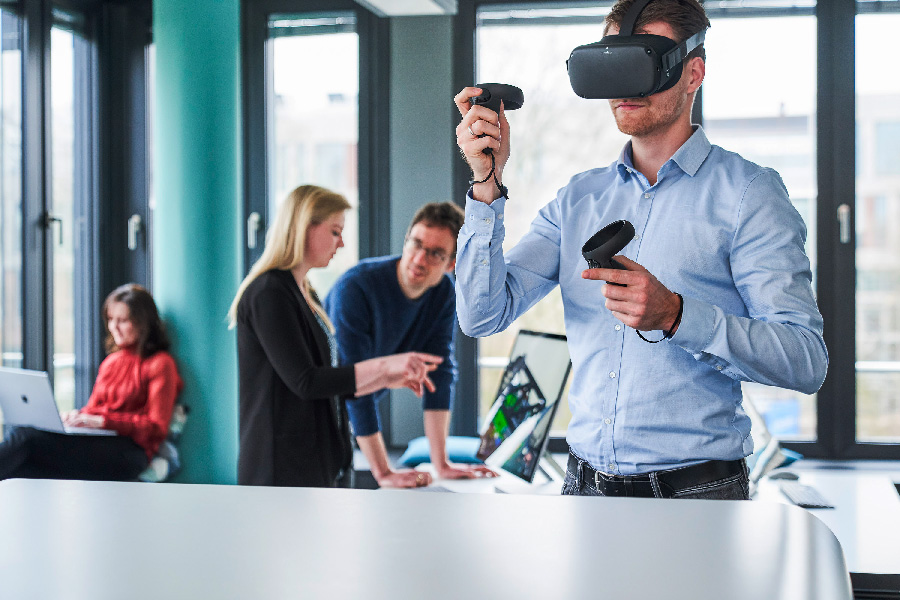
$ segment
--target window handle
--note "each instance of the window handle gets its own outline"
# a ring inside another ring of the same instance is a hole
[[[247,247],[250,249],[254,249],[257,247],[258,233],[261,223],[261,217],[259,213],[254,211],[249,216],[247,220]]]
[[[128,237],[128,249],[134,252],[137,248],[137,237],[142,229],[142,220],[141,216],[137,214],[133,214],[128,220],[128,229],[127,233]]]
[[[54,223],[59,226],[58,235],[58,245],[63,246],[63,219],[60,217],[48,211],[44,213],[43,224],[45,228],[50,229]]]
[[[837,210],[837,216],[839,223],[839,230],[840,242],[843,244],[849,244],[851,240],[851,210],[849,205],[845,203],[840,205]]]

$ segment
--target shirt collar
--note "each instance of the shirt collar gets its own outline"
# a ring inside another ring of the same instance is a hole
[[[666,164],[673,162],[685,173],[693,177],[699,169],[711,151],[711,145],[701,125],[693,125],[694,132],[688,140],[680,147]],[[623,181],[627,180],[634,169],[632,158],[632,143],[630,139],[624,147],[617,161],[616,166],[619,174]],[[661,170],[665,169],[665,164]]]
[[[700,125],[693,125],[694,132],[690,138],[676,151],[671,160],[675,162],[685,173],[693,177],[699,169],[711,151],[711,145],[702,128]]]

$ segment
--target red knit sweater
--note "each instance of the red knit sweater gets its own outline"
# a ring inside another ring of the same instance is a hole
[[[166,352],[160,351],[145,359],[124,348],[108,356],[102,363],[89,402],[80,412],[101,416],[105,418],[105,428],[115,430],[121,435],[129,436],[146,451],[148,458],[152,458],[166,436],[175,401],[183,386],[183,382],[177,371],[173,358]]]

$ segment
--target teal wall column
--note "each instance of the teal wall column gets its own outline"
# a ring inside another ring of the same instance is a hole
[[[186,385],[181,398],[192,410],[180,445],[183,469],[178,482],[232,484],[236,482],[237,430],[237,370],[234,332],[227,329],[226,314],[241,274],[240,239],[240,11],[239,0],[153,0],[153,11],[156,70],[154,128],[153,292],[173,340],[173,351]]]
[[[416,211],[425,203],[453,201],[452,162],[460,159],[453,151],[458,113],[453,101],[452,38],[453,16],[415,16],[391,18],[390,124],[391,164],[391,252],[401,253],[407,228]],[[390,413],[391,423],[389,445],[404,448],[412,438],[424,435],[421,401],[409,390],[391,390]]]

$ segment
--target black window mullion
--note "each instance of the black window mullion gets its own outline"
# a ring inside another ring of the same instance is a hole
[[[148,71],[146,51],[150,44],[150,8],[148,3],[136,3],[131,5],[105,5],[99,17],[98,50],[98,109],[95,114],[104,115],[97,123],[99,143],[98,151],[100,200],[95,220],[99,239],[98,254],[97,307],[108,291],[126,282],[134,282],[150,288],[149,185],[148,129],[147,114]],[[129,248],[129,219],[136,214],[140,221],[135,223],[134,248]],[[106,331],[101,323],[99,333]]]
[[[478,340],[457,331],[456,342],[456,356],[459,374],[456,389],[456,396],[451,415],[451,432],[455,435],[475,435],[478,429],[479,393]],[[454,18],[453,35],[453,93],[475,83],[475,45],[476,5],[473,0],[459,0],[457,14]],[[454,160],[452,166],[452,179],[453,201],[463,205],[469,186],[470,172],[467,164],[459,157],[455,136],[451,136]]]
[[[50,286],[49,263],[52,253],[49,247],[48,230],[45,224],[47,213],[50,185],[50,156],[49,133],[50,123],[49,76],[50,4],[45,1],[24,3],[23,11],[23,193],[23,367],[40,370],[49,370],[52,365],[52,302],[49,294]]]
[[[357,14],[358,32],[360,44],[359,69],[359,238],[359,252],[360,258],[384,255],[390,253],[390,153],[390,132],[389,103],[375,100],[390,97],[390,19],[380,17],[361,9]]]
[[[855,202],[855,99],[854,95],[855,67],[854,39],[855,35],[855,0],[832,0],[817,4],[818,43],[817,114],[817,156],[818,196],[817,213],[818,250],[818,302],[825,321],[825,342],[829,352],[829,371],[818,397],[818,433],[821,449],[828,458],[842,458],[855,441],[855,238],[852,225],[850,243],[841,243],[839,236],[838,208],[845,204],[849,206],[852,219]]]
[[[245,1],[242,5],[242,77],[244,169],[243,196],[244,218],[242,244],[244,260],[242,272],[246,273],[261,254],[264,246],[264,233],[266,229],[268,192],[266,124],[267,80],[267,11],[257,3]],[[260,220],[255,238],[255,248],[251,248],[248,240],[252,235],[246,220],[254,213]]]

